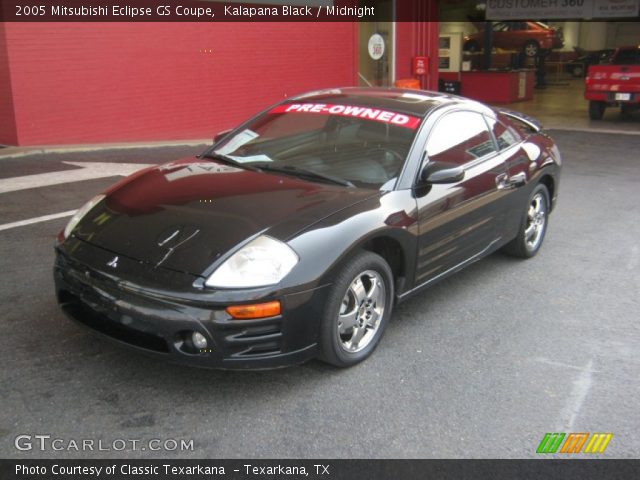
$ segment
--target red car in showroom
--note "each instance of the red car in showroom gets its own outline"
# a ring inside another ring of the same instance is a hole
[[[493,46],[500,49],[522,51],[527,57],[534,57],[541,51],[563,48],[564,44],[562,29],[553,27],[541,22],[521,22],[496,22],[492,24],[493,36]],[[478,29],[477,33],[465,36],[464,50],[470,52],[480,51],[484,42],[484,23],[479,24],[475,23]]]

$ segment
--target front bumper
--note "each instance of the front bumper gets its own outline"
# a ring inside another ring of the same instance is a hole
[[[172,285],[191,285],[196,277],[184,273],[160,270],[130,259],[119,257],[117,271],[111,273],[106,265],[115,254],[81,242],[73,248],[73,255],[58,246],[56,253],[54,277],[58,302],[65,313],[72,319],[120,343],[170,361],[194,366],[233,369],[251,369],[276,368],[301,363],[316,356],[320,319],[328,290],[328,285],[299,292],[284,294],[277,298],[256,298],[248,290],[244,303],[273,300],[280,300],[283,312],[278,316],[255,320],[235,320],[225,310],[226,304],[212,303],[203,295],[180,289],[164,291],[154,287],[141,287],[128,280],[134,271],[136,279],[154,278],[156,282],[163,280]],[[196,331],[204,335],[208,343],[207,349],[197,349],[191,341],[191,334]],[[234,304],[243,303],[239,291],[233,293]]]

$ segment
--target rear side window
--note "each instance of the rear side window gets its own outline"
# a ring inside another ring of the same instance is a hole
[[[429,160],[445,162],[461,165],[495,152],[493,140],[482,115],[477,112],[454,112],[447,114],[437,122],[428,139],[426,149]]]
[[[511,116],[507,116],[508,120],[503,123],[513,125],[512,130],[522,138],[525,138],[533,134],[537,133],[537,130],[527,123],[521,120],[516,117]],[[503,119],[506,116],[500,115]]]
[[[627,65],[640,64],[640,49],[626,49],[618,51],[613,60],[613,65]]]
[[[521,141],[521,137],[515,129],[507,126],[500,121],[486,116],[485,118],[493,133],[498,143],[499,150],[503,150],[517,144]]]

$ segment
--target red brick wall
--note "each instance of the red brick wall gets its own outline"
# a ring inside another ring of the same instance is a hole
[[[316,88],[356,84],[357,25],[350,23],[212,23],[6,23],[5,27],[10,57],[12,96],[16,112],[17,140],[8,121],[6,88],[0,88],[0,143],[27,145],[209,138],[218,131],[233,126],[250,115],[285,96]],[[7,62],[2,60],[0,48],[0,82]]]
[[[281,98],[317,88],[357,85],[357,23],[294,23],[0,23],[0,144],[25,145],[92,143],[210,138],[217,132],[231,127]],[[432,74],[423,79],[423,88],[437,89],[437,22],[399,22],[396,26],[396,78],[411,78],[411,58],[416,55],[429,55]],[[412,1],[398,5],[409,5],[417,19],[432,20],[435,16],[435,2]]]
[[[17,141],[13,105],[13,99],[10,79],[9,64],[7,53],[4,23],[0,22],[0,144],[16,145]]]

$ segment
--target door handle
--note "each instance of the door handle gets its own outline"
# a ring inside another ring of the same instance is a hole
[[[507,173],[503,173],[497,176],[495,180],[497,188],[501,190],[511,188],[516,188],[525,185],[527,181],[526,172],[521,172],[510,177]]]
[[[523,186],[525,185],[527,181],[527,177],[525,172],[520,172],[508,178],[508,182],[509,186],[514,188],[517,187]]]
[[[499,190],[508,188],[508,180],[509,178],[507,173],[501,173],[495,177],[496,186]]]

